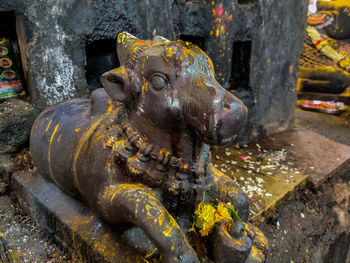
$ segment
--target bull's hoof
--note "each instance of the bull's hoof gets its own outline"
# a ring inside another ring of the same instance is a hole
[[[246,233],[244,226],[241,222],[237,221],[233,222],[229,220],[222,220],[216,225],[212,234],[213,254],[214,262],[219,263],[244,263],[248,257],[252,246],[252,241]]]
[[[238,221],[232,222],[229,220],[222,220],[216,225],[212,234],[212,246],[214,263],[242,263],[265,262],[265,255],[267,248],[267,240],[263,234],[256,228],[248,224]]]
[[[257,258],[261,258],[263,256],[264,259],[267,253],[268,249],[268,240],[262,232],[256,227],[248,223],[246,225],[245,223],[245,228],[249,236],[252,238],[253,242],[253,246],[249,257],[253,256],[251,254],[256,255]],[[260,261],[262,260],[256,262],[265,262],[263,261],[265,260]],[[248,261],[251,262],[255,262],[257,261]]]
[[[266,255],[268,248],[268,241],[266,237],[264,235],[257,227],[253,226],[250,224],[246,224],[245,227],[248,234],[253,240],[253,245],[251,249],[250,253],[245,263],[258,263],[265,262]]]
[[[265,257],[264,253],[255,246],[253,246],[247,259],[245,262],[246,263],[260,263],[265,262]]]

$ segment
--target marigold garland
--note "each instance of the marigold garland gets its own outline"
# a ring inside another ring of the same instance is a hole
[[[317,30],[317,29],[311,26],[307,26],[306,30],[308,34],[316,48],[318,50],[331,59],[341,67],[349,71],[350,71],[350,58],[343,55],[339,53],[331,47],[328,41],[323,39]]]

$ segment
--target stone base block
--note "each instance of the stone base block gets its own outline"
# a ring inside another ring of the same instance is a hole
[[[319,187],[329,178],[335,176],[340,176],[350,171],[350,147],[336,142],[309,130],[297,128],[288,130],[284,132],[270,136],[249,144],[242,148],[236,147],[216,147],[212,152],[212,161],[216,167],[234,180],[240,188],[247,194],[251,201],[249,221],[255,224],[260,224],[274,212],[277,207],[293,197],[294,193],[307,186],[315,189]]]
[[[45,180],[35,172],[15,172],[12,177],[12,185],[16,193],[20,203],[38,225],[42,227],[54,235],[59,242],[70,250],[72,254],[72,258],[78,262],[119,263],[135,263],[144,262],[144,256],[135,249],[125,245],[120,234],[116,231],[103,224],[99,218],[90,211],[80,202],[66,195],[55,185]]]

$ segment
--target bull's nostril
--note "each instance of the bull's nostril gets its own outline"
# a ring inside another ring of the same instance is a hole
[[[225,96],[222,102],[223,109],[226,111],[230,111],[232,108],[231,102],[232,103],[228,98],[229,97]]]
[[[230,103],[226,102],[224,102],[224,110],[227,111],[231,110],[231,106]]]
[[[224,108],[224,110],[228,111],[232,109],[231,108],[230,105],[225,105]]]

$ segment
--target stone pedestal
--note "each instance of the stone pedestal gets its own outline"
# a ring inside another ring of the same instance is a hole
[[[312,188],[317,188],[329,178],[343,173],[350,170],[350,147],[336,142],[316,133],[306,129],[291,129],[284,132],[270,136],[241,148],[228,147],[222,148],[215,148],[212,152],[212,161],[217,168],[231,177],[251,199],[251,210],[250,221],[254,223],[259,224],[272,214],[279,205],[285,201],[293,197],[294,193],[306,185]]]
[[[99,218],[90,211],[80,202],[64,194],[53,184],[46,181],[38,174],[34,172],[15,172],[12,177],[12,185],[23,208],[27,211],[37,224],[53,234],[58,242],[72,253],[72,258],[78,262],[115,263],[144,263],[144,256],[137,252],[137,250],[124,245],[118,232],[110,228],[101,222]]]
[[[287,202],[301,189],[306,187],[319,188],[328,178],[337,176],[350,170],[350,147],[337,143],[311,131],[303,129],[292,129],[285,132],[271,136],[241,148],[217,148],[212,151],[212,157],[214,165],[232,178],[251,199],[251,214],[249,220],[255,224],[263,223],[283,202]],[[134,263],[143,262],[146,255],[140,252],[140,248],[134,248],[126,245],[118,230],[113,230],[106,225],[80,202],[64,194],[53,184],[48,182],[36,173],[37,172],[15,172],[12,177],[12,186],[16,193],[21,204],[37,223],[51,232],[62,245],[70,249],[72,256],[80,262],[101,262]],[[146,258],[151,262],[150,258]]]

